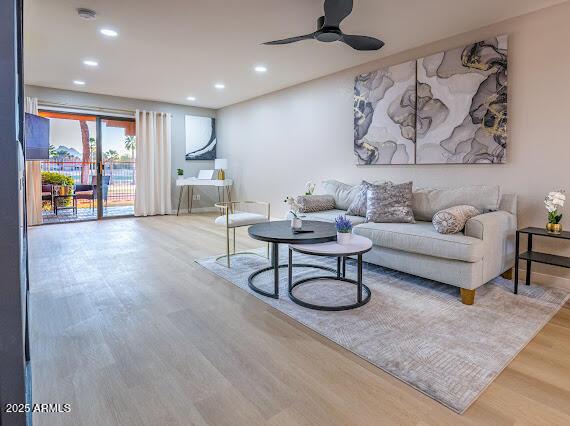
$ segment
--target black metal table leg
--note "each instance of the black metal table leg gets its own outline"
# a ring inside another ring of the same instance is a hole
[[[294,264],[292,261],[292,250],[289,250],[289,260],[288,264],[279,265],[279,256],[278,243],[271,243],[272,249],[271,266],[262,268],[250,274],[248,278],[248,285],[250,289],[261,295],[277,299],[279,298],[279,268],[288,268],[289,292],[292,292],[293,284],[292,277],[293,267],[318,269],[330,272],[336,272],[335,269],[326,266],[306,264]],[[255,277],[267,271],[273,271],[274,281],[274,292],[272,293],[258,288],[253,282]]]
[[[363,255],[359,254],[357,260],[357,297],[358,303],[362,303],[362,256]]]
[[[342,261],[342,276],[345,277],[346,277],[346,257],[343,256]]]
[[[341,256],[337,257],[337,278],[340,278],[341,276]]]
[[[279,297],[279,247],[278,243],[273,243],[272,246],[272,264],[274,271],[274,297],[277,298]]]
[[[518,282],[519,276],[518,278],[519,260],[519,246],[520,234],[518,230],[516,233],[515,255],[514,276],[514,294],[518,294]]]
[[[526,281],[525,283],[527,286],[530,285],[531,275],[531,260],[527,260],[526,263]],[[532,234],[528,234],[528,247],[527,249],[529,253],[532,252],[532,244],[533,240],[532,238]]]
[[[290,247],[289,249],[288,264],[288,290],[291,291],[292,285],[292,272],[293,256],[293,252]]]

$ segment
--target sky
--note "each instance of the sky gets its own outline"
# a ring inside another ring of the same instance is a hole
[[[73,120],[50,118],[50,144],[57,148],[61,145],[74,149],[81,153],[82,151],[81,131],[80,130],[79,121]],[[125,148],[124,142],[125,136],[125,130],[121,128],[106,127],[103,122],[102,134],[103,153],[111,149],[117,151],[120,156],[124,154],[131,154]],[[90,137],[96,138],[96,122],[87,122],[90,134]]]

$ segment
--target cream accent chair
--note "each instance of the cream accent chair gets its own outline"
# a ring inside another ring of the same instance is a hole
[[[236,253],[236,228],[241,227],[250,226],[255,224],[269,222],[270,220],[270,203],[266,202],[252,201],[233,201],[229,202],[221,202],[214,205],[222,211],[222,215],[215,219],[215,224],[225,226],[226,230],[226,254],[217,258],[216,261],[224,257],[227,259],[227,267],[231,268],[230,258],[237,254],[250,254],[257,255],[256,253],[248,252],[244,252]],[[262,206],[266,208],[263,214],[237,210],[241,206],[246,207],[255,206]],[[233,233],[233,248],[232,253],[230,253],[230,229]],[[269,257],[269,243],[267,251],[267,257]]]

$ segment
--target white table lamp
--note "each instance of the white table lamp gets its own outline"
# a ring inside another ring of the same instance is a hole
[[[228,168],[228,160],[226,159],[215,159],[215,169],[218,170],[218,180],[225,180],[225,172]]]

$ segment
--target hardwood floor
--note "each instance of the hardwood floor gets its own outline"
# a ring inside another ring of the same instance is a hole
[[[225,252],[224,228],[213,225],[213,216],[197,215],[114,220],[36,227],[29,231],[31,288],[31,347],[34,402],[71,403],[71,413],[34,415],[35,425],[185,425],[192,424],[229,425],[287,425],[410,424],[433,425],[484,424],[570,424],[570,305],[566,305],[504,371],[464,415],[457,415],[443,406],[200,267],[194,259]],[[243,230],[238,233],[238,249],[259,247]]]

